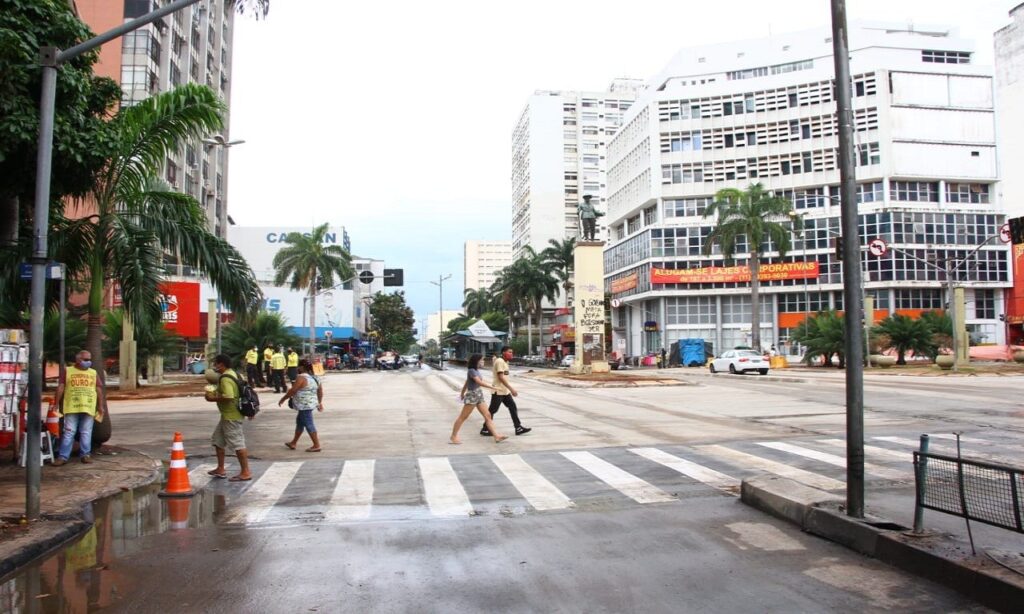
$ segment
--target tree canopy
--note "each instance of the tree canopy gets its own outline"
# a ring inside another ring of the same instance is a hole
[[[379,292],[374,295],[370,307],[370,312],[372,319],[372,330],[377,333],[380,349],[393,350],[403,354],[415,341],[414,333],[415,319],[413,310],[406,304],[404,293],[400,291],[390,294]]]

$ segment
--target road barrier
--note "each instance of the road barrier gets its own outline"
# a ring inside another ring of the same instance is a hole
[[[923,509],[929,509],[964,518],[970,535],[969,521],[973,520],[994,526],[1024,533],[1024,468],[965,458],[960,455],[959,435],[957,439],[957,457],[928,452],[928,435],[923,435],[921,439],[921,450],[914,452],[916,494],[914,531],[919,534],[923,529],[922,523]]]

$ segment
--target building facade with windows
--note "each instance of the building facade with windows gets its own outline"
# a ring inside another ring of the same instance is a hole
[[[230,0],[201,0],[193,5],[108,43],[102,47],[96,73],[114,79],[122,86],[122,106],[133,105],[151,96],[189,82],[207,85],[230,107],[234,21],[235,13]],[[228,147],[203,143],[201,138],[185,143],[165,160],[160,175],[173,190],[193,196],[205,210],[210,231],[221,237],[226,237],[228,221],[227,200]],[[168,0],[74,0],[80,17],[94,32],[101,33],[166,4]],[[229,134],[229,115],[225,115],[224,138]],[[174,254],[168,254],[168,264],[173,264]]]
[[[632,79],[615,79],[605,92],[557,91],[537,91],[529,99],[512,133],[512,185],[513,207],[512,230],[512,256],[520,258],[528,246],[538,252],[547,247],[549,239],[558,241],[577,237],[579,226],[577,208],[585,194],[590,194],[596,209],[604,214],[607,179],[606,144],[616,133],[626,112],[635,99],[643,82]],[[598,219],[598,239],[604,238],[607,216]]]
[[[500,271],[512,263],[511,241],[483,241],[471,240],[464,243],[464,289],[486,289],[491,287]]]
[[[825,27],[771,38],[681,50],[650,83],[608,146],[608,244],[605,251],[606,290],[613,296],[613,350],[630,356],[658,350],[681,338],[702,338],[713,343],[715,352],[751,342],[749,275],[700,276],[726,264],[745,264],[745,246],[739,244],[735,263],[725,263],[717,246],[707,258],[702,250],[715,221],[702,215],[718,190],[745,187],[755,183],[791,200],[804,225],[784,258],[769,244],[765,264],[777,265],[775,278],[763,280],[760,321],[762,345],[795,355],[800,349],[788,341],[791,330],[809,314],[831,308],[843,310],[843,263],[836,258],[834,238],[839,232],[840,199],[831,32]],[[917,314],[946,306],[946,267],[957,267],[955,281],[966,288],[967,323],[975,342],[1003,342],[1003,290],[1010,285],[1008,252],[997,236],[1005,217],[995,185],[998,177],[991,70],[972,64],[972,45],[947,28],[920,29],[888,24],[852,23],[850,30],[857,193],[862,245],[861,260],[866,295],[874,298],[877,320],[891,313]],[[892,247],[882,258],[869,255],[865,244],[877,237]]]

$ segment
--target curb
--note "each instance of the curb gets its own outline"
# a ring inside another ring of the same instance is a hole
[[[784,478],[769,476],[761,476],[741,481],[741,501],[745,504],[792,523],[807,532],[834,542],[903,570],[956,590],[984,605],[1001,612],[1019,612],[1024,599],[1024,577],[998,565],[981,556],[970,556],[968,546],[949,535],[939,534],[913,535],[903,526],[869,515],[862,519],[852,518],[842,513],[843,498]]]
[[[45,556],[81,535],[94,523],[86,519],[86,509],[100,499],[112,496],[125,490],[132,490],[149,485],[159,480],[162,474],[162,462],[135,450],[129,450],[151,461],[152,469],[149,475],[125,484],[119,484],[99,491],[90,499],[83,503],[80,509],[76,511],[65,509],[41,515],[41,521],[56,525],[42,529],[43,533],[39,538],[34,537],[0,560],[0,578],[7,576],[38,558]]]
[[[0,561],[0,578],[5,577],[36,559],[44,556],[68,542],[79,536],[94,524],[80,517],[69,519],[62,519],[57,526],[44,529],[45,534],[41,537],[33,540],[17,549],[9,556]]]

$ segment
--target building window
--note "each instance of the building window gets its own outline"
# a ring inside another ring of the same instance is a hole
[[[873,142],[875,143],[860,144],[856,146],[857,153],[856,160],[857,166],[863,166],[879,164],[880,162],[879,142]]]
[[[857,184],[857,203],[882,202],[884,198],[883,183],[880,181],[876,182]]]
[[[166,178],[171,187],[177,188],[177,167],[175,163],[168,158],[166,166]]]
[[[989,197],[989,184],[949,183],[946,187],[947,202],[956,203],[986,204],[990,202]]]
[[[892,181],[890,187],[890,199],[894,201],[909,202],[938,202],[938,182]]]
[[[627,234],[631,234],[640,230],[640,216],[638,215],[627,220]]]
[[[703,197],[699,198],[677,199],[668,199],[664,201],[664,217],[666,218],[702,216],[708,205],[712,202],[712,197]]]
[[[928,310],[943,309],[943,304],[942,291],[937,289],[895,289],[895,308],[898,310],[903,309]]]
[[[996,319],[996,313],[995,292],[990,289],[974,289],[975,319]]]
[[[644,226],[649,226],[655,224],[657,221],[657,207],[650,207],[645,209],[643,213],[644,221]]]
[[[966,64],[970,63],[971,54],[969,52],[955,51],[931,50],[922,50],[922,62],[931,63],[960,64]]]

